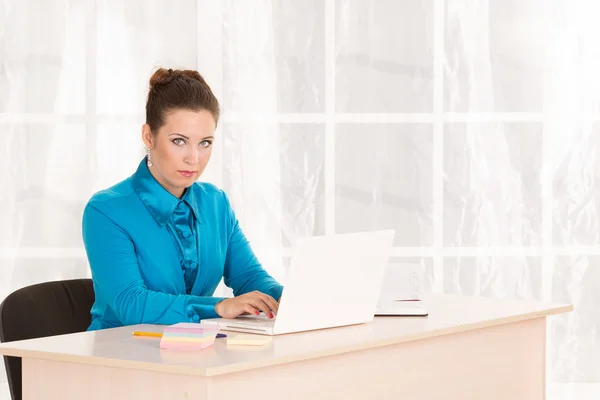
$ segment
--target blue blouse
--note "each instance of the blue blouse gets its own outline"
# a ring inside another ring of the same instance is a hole
[[[84,243],[91,269],[96,298],[91,311],[92,321],[89,330],[93,330],[144,323],[169,325],[179,322],[197,322],[202,319],[216,317],[215,304],[224,299],[212,296],[221,279],[233,290],[235,296],[257,290],[279,299],[284,288],[266,272],[258,261],[240,227],[226,195],[223,191],[208,183],[196,183],[186,190],[181,200],[174,196],[161,186],[150,173],[144,159],[132,176],[110,188],[94,194],[84,210],[82,226]]]

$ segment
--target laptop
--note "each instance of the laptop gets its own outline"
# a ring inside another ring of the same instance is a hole
[[[269,319],[264,316],[242,316],[233,319],[215,318],[202,320],[200,324],[210,324],[217,325],[223,330],[268,335],[275,335],[360,324],[372,321],[379,299],[395,233],[394,229],[311,237],[299,239],[294,248],[278,312],[274,319]]]

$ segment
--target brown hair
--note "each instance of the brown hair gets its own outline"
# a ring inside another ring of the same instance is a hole
[[[220,105],[209,86],[199,72],[192,70],[176,70],[159,68],[151,77],[149,81],[149,89],[146,106],[146,121],[154,135],[164,125],[166,114],[171,111],[178,109],[185,109],[197,111],[206,110],[212,114],[217,125],[220,114]]]

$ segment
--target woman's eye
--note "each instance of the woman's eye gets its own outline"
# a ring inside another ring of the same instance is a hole
[[[180,138],[177,138],[172,141],[172,142],[177,145],[181,145],[185,144],[185,141],[184,140]]]
[[[200,146],[205,148],[210,146],[211,144],[211,142],[207,140],[203,140],[205,141],[200,142]]]

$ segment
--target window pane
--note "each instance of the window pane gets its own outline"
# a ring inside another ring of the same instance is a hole
[[[0,187],[4,188],[0,197],[0,246],[13,247],[42,247],[46,246],[59,247],[82,247],[81,232],[81,217],[84,206],[91,193],[93,183],[92,170],[93,152],[86,137],[86,129],[84,125],[37,125],[1,125],[0,146],[4,154],[0,159],[0,169],[6,173],[0,174]]]
[[[483,2],[466,2],[459,0],[449,0],[446,5],[445,36],[445,110],[459,112],[472,111],[487,112],[498,111],[541,112],[544,99],[544,65],[550,29],[553,25],[548,12],[552,7],[547,7],[548,2],[541,0],[507,0]]]
[[[127,178],[135,172],[139,164],[145,156],[144,145],[141,136],[141,123],[137,124],[102,124],[98,125],[98,133],[95,138],[94,147],[96,152],[95,159],[95,173],[93,177],[94,191],[98,191],[106,189]]]
[[[84,1],[68,1],[64,0],[48,1],[18,0],[5,5],[7,12],[6,17],[0,20],[0,112],[15,113],[46,113],[73,114],[85,112],[86,36],[86,13]]]
[[[366,230],[394,228],[396,232],[394,243],[399,246],[429,246],[432,242],[432,125],[410,124],[340,124],[336,129],[335,169],[336,177],[336,231],[340,233]]]
[[[318,0],[305,1],[283,0],[274,2],[237,0],[227,2],[224,11],[223,48],[224,66],[224,108],[226,112],[259,112],[272,113],[276,112],[289,113],[319,112],[324,110],[324,89],[325,83],[324,56],[324,8],[325,2]]]
[[[557,125],[551,127],[552,151],[551,158],[555,172],[553,184],[554,205],[553,210],[553,239],[555,245],[600,245],[600,184],[600,127],[599,123],[586,122],[582,124]]]
[[[255,242],[271,246],[275,243],[280,243],[285,246],[293,245],[296,238],[323,234],[324,228],[324,124],[225,124],[224,129],[224,186],[248,235],[253,236]]]
[[[433,107],[432,102],[433,40],[432,1],[394,0],[365,1],[361,0],[336,0],[336,110],[340,112],[357,112],[361,113],[382,112],[431,112]]]
[[[98,22],[97,33],[98,37],[97,60],[97,102],[98,112],[102,114],[144,114],[149,79],[156,67],[195,69],[197,52],[196,29],[196,0],[179,0],[176,4],[158,0],[105,0],[98,8]]]
[[[542,143],[542,124],[526,123],[502,124],[446,124],[444,138],[444,244],[450,246],[507,245],[541,245],[542,238],[541,225],[542,204],[541,195]]]
[[[552,279],[552,301],[564,304],[570,304],[574,305],[574,311],[550,318],[549,330],[551,347],[549,351],[549,358],[551,362],[551,377],[556,382],[600,382],[600,370],[599,366],[600,354],[600,338],[599,334],[600,318],[600,268],[600,256],[586,256],[578,255],[557,257],[555,263]]]

